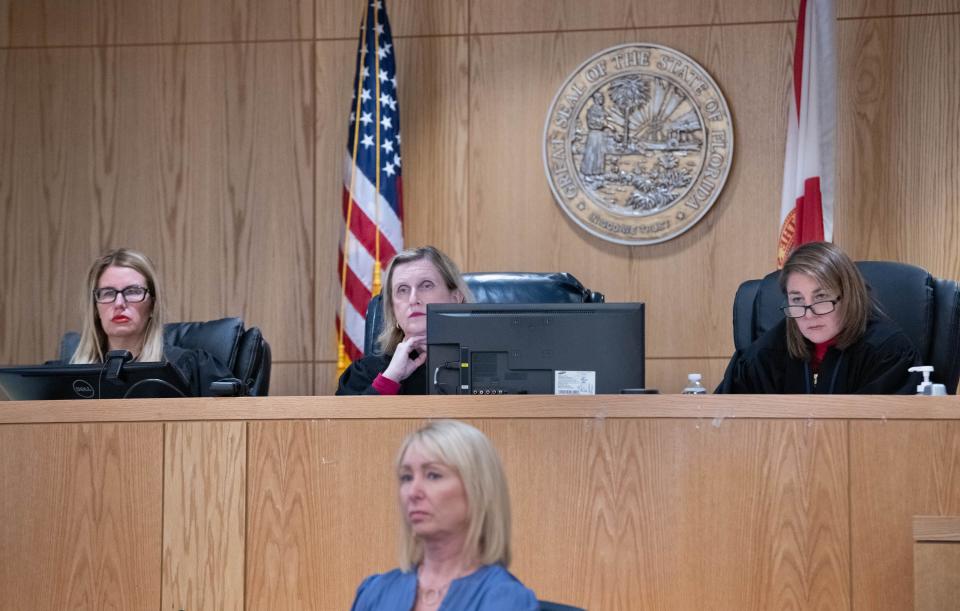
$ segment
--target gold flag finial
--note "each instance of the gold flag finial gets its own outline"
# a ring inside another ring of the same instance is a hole
[[[381,265],[378,259],[377,261],[374,262],[374,269],[372,287],[372,294],[375,295],[380,293],[382,288],[381,279]]]
[[[342,341],[338,345],[337,375],[338,379],[350,364],[350,360],[347,356]]]

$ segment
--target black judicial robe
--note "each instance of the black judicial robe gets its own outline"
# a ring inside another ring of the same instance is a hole
[[[907,372],[909,367],[921,364],[919,354],[909,338],[890,320],[880,317],[870,319],[863,338],[844,350],[830,347],[824,357],[818,376],[814,377],[807,361],[793,358],[788,352],[786,338],[786,319],[757,339],[750,347],[734,354],[728,366],[722,382],[715,393],[765,394],[913,394],[922,379],[919,374]]]
[[[393,355],[369,355],[351,363],[340,377],[336,395],[376,395],[380,394],[372,387],[373,380],[386,369]],[[427,395],[427,385],[426,364],[423,364],[411,373],[409,377],[401,382],[400,395]]]
[[[190,391],[190,397],[211,396],[210,389],[211,383],[222,379],[235,377],[232,371],[217,358],[202,350],[190,350],[167,344],[164,348],[164,357],[182,376]]]

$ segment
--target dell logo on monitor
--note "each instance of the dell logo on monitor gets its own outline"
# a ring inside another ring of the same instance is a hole
[[[73,390],[78,397],[85,399],[90,399],[94,397],[95,391],[91,384],[86,381],[81,379],[78,379],[73,382]]]

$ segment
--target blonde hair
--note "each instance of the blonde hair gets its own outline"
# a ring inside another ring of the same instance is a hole
[[[108,346],[108,338],[103,330],[93,293],[102,274],[108,267],[124,267],[132,269],[143,275],[147,284],[148,296],[152,303],[151,313],[144,330],[144,339],[140,354],[136,360],[150,362],[163,360],[163,301],[155,266],[147,256],[135,250],[121,248],[106,252],[92,264],[87,275],[86,290],[83,296],[81,310],[84,314],[83,325],[79,344],[69,363],[102,363]]]
[[[499,564],[506,568],[510,562],[511,511],[507,482],[498,454],[487,437],[473,426],[455,420],[438,420],[407,436],[401,445],[396,461],[398,471],[409,448],[415,444],[429,457],[455,470],[463,483],[468,505],[468,529],[464,549],[466,554],[483,565]],[[406,572],[422,562],[424,553],[423,545],[403,516],[401,507],[400,568]]]
[[[425,246],[415,249],[403,250],[395,255],[388,264],[385,281],[381,293],[381,304],[383,319],[383,327],[377,341],[381,353],[392,354],[404,337],[403,332],[398,326],[396,317],[393,310],[393,275],[397,266],[425,259],[431,262],[439,272],[448,290],[459,291],[463,298],[464,303],[472,301],[472,294],[463,279],[460,271],[456,264],[444,253],[432,246]]]
[[[859,340],[865,333],[869,315],[880,312],[869,296],[865,282],[856,265],[842,249],[829,242],[812,242],[800,246],[793,250],[784,265],[779,278],[779,286],[786,296],[789,276],[796,273],[806,274],[816,280],[821,288],[836,295],[840,322],[840,331],[835,338],[837,348],[843,350]],[[794,358],[808,360],[812,355],[812,346],[803,336],[795,319],[787,317],[787,349]]]

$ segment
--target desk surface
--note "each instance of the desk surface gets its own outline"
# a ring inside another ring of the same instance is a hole
[[[244,420],[359,419],[481,418],[488,419],[519,418],[726,418],[884,420],[960,420],[960,400],[957,396],[937,397],[837,395],[709,395],[698,396],[671,394],[667,395],[519,396],[315,397],[210,398],[69,401],[0,402],[0,424],[79,422],[225,421]]]

